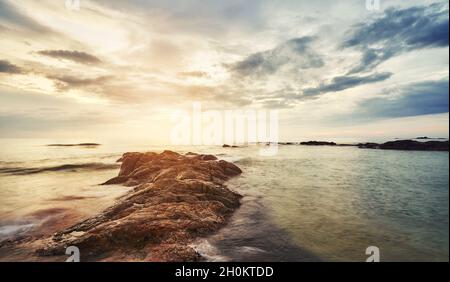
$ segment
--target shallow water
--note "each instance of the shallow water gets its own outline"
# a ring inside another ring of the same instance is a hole
[[[368,246],[379,246],[382,261],[448,261],[448,199],[449,175],[448,152],[427,152],[387,151],[341,147],[279,146],[278,154],[273,157],[263,157],[259,155],[259,147],[253,146],[240,148],[151,146],[143,144],[106,143],[95,148],[73,147],[48,147],[44,144],[58,143],[53,140],[0,140],[0,240],[28,232],[56,213],[69,210],[78,213],[81,218],[94,215],[111,204],[116,198],[127,192],[128,188],[120,186],[101,186],[97,185],[118,174],[116,159],[125,151],[161,151],[165,149],[174,149],[180,152],[191,151],[214,154],[225,160],[233,161],[245,171],[242,175],[229,181],[228,186],[244,195],[241,206],[232,217],[228,225],[212,236],[198,240],[194,245],[208,260],[261,261],[362,261],[366,259],[365,251]]]
[[[236,163],[245,170],[241,177],[231,180],[230,185],[236,190],[246,196],[246,200],[256,207],[239,216],[252,218],[261,214],[269,219],[264,222],[271,227],[261,225],[261,236],[271,237],[284,230],[297,247],[310,258],[328,261],[364,261],[367,257],[364,252],[368,246],[377,246],[380,250],[382,261],[428,261],[441,260],[448,261],[448,180],[448,152],[419,152],[368,150],[351,147],[326,147],[282,146],[275,158],[265,158],[246,152]],[[257,247],[265,252],[257,256],[232,251],[226,252],[231,259],[266,260],[296,260],[299,256],[288,251],[280,258],[280,247],[284,251],[286,244],[286,235],[278,246],[276,238],[267,238],[275,244],[257,242]],[[238,246],[231,246],[225,243],[233,241],[228,233],[225,241],[215,243],[226,249],[239,250]],[[242,236],[237,228],[235,233],[230,235],[238,239]],[[221,233],[227,233],[226,227]]]

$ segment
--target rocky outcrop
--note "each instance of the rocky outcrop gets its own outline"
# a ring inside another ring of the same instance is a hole
[[[334,146],[337,144],[334,142],[318,141],[309,141],[305,142],[301,142],[300,145],[318,146],[328,145],[329,146]]]
[[[448,151],[449,149],[449,142],[447,141],[432,141],[422,142],[411,140],[400,140],[396,141],[392,141],[384,143],[379,146],[380,149],[384,149],[407,150],[414,150],[435,151]]]
[[[358,144],[358,148],[380,149],[391,150],[408,150],[431,151],[449,151],[449,141],[433,141],[421,142],[413,140],[398,140],[396,141],[390,141],[382,144],[372,143],[364,143]]]
[[[119,175],[103,184],[120,184],[136,187],[112,206],[97,216],[88,219],[57,233],[46,242],[46,246],[38,251],[39,255],[47,256],[63,254],[67,246],[77,246],[85,260],[116,260],[169,261],[192,261],[199,260],[200,256],[189,244],[194,238],[212,233],[225,224],[226,220],[240,204],[240,195],[228,189],[224,184],[226,180],[241,173],[240,169],[233,164],[222,160],[217,160],[216,156],[191,153],[184,155],[165,150],[162,154],[152,153],[126,153],[118,161],[122,163]]]

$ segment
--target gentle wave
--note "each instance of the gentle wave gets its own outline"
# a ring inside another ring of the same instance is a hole
[[[37,167],[32,168],[26,167],[0,167],[0,174],[22,175],[26,175],[39,173],[52,172],[67,171],[90,170],[103,170],[116,169],[121,165],[117,164],[91,163],[83,163],[81,164],[66,164],[54,166],[44,167]]]
[[[230,261],[230,258],[221,254],[217,247],[216,247],[212,244],[205,238],[201,238],[203,239],[199,239],[194,243],[190,245],[190,246],[194,248],[205,260],[209,262],[222,261]]]
[[[45,209],[38,210],[29,214],[23,218],[19,220],[5,221],[0,220],[0,243],[6,240],[17,238],[35,231],[40,228],[45,224],[50,222],[59,216],[65,215],[68,211],[68,209],[62,208],[49,208]]]
[[[26,223],[28,224],[24,224],[10,225],[0,226],[0,237],[5,237],[13,235],[18,233],[25,232],[31,229],[36,225],[32,223]]]

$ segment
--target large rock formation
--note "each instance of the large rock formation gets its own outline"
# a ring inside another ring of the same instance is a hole
[[[227,189],[223,184],[226,180],[241,173],[240,169],[233,164],[222,160],[217,160],[216,156],[190,153],[183,155],[165,150],[162,154],[152,153],[125,153],[119,161],[122,163],[119,175],[103,184],[121,184],[129,186],[137,186],[115,204],[97,216],[88,219],[55,234],[38,253],[42,255],[54,255],[63,254],[67,246],[77,246],[84,260],[132,260],[155,261],[194,261],[200,259],[199,255],[189,244],[195,237],[210,234],[225,224],[227,218],[239,205],[240,195]]]

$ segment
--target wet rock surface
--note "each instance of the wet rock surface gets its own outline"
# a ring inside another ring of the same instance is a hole
[[[118,161],[122,163],[119,175],[103,184],[119,184],[136,187],[117,201],[114,205],[95,216],[56,233],[44,242],[44,246],[36,252],[41,256],[57,256],[63,254],[68,246],[77,246],[84,260],[159,261],[195,261],[201,259],[200,255],[189,245],[195,238],[211,234],[225,224],[227,219],[240,204],[240,195],[228,189],[223,183],[231,177],[239,175],[242,171],[234,164],[218,159],[214,156],[189,153],[182,155],[168,150],[161,153],[126,153]]]

